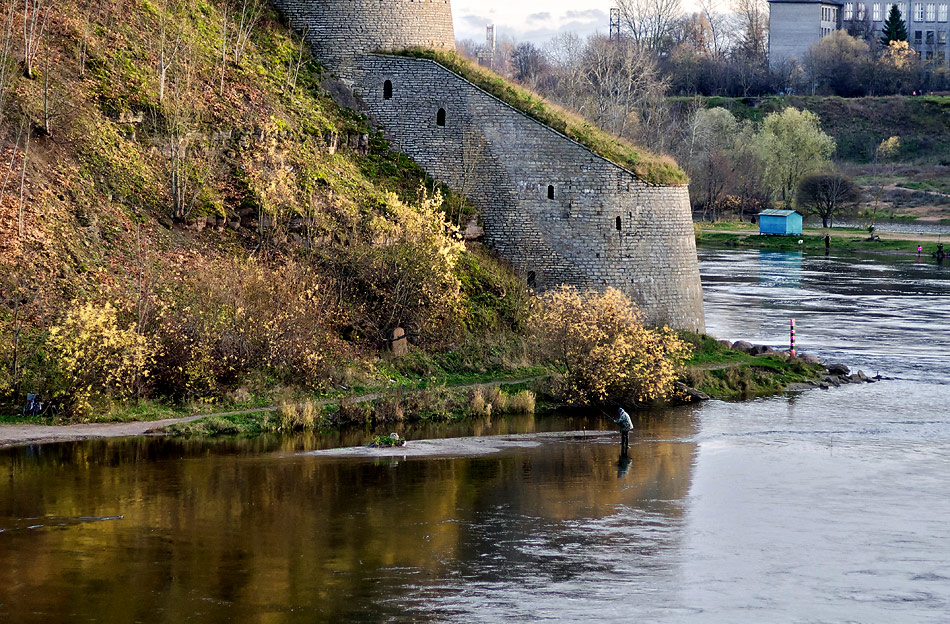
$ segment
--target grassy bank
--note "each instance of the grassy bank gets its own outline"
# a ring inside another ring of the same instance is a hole
[[[455,387],[439,386],[424,388],[404,388],[383,393],[359,397],[351,396],[336,400],[322,401],[285,402],[278,409],[252,410],[241,413],[217,414],[191,422],[174,424],[162,429],[166,434],[178,436],[256,435],[267,433],[291,433],[303,431],[331,431],[346,427],[425,422],[442,422],[489,415],[497,415],[534,413],[537,399],[528,382],[501,383],[490,385]]]
[[[396,52],[400,55],[432,60],[472,83],[530,117],[562,133],[603,157],[633,172],[645,181],[656,184],[684,184],[688,181],[686,175],[671,158],[657,155],[601,130],[578,115],[553,104],[525,88],[515,84],[455,53],[422,49],[412,49]]]
[[[763,250],[824,252],[825,248],[825,230],[805,229],[802,235],[785,236],[759,235],[757,229],[740,224],[741,230],[734,224],[698,225],[696,239],[698,245],[762,249]],[[887,238],[870,240],[867,231],[856,229],[829,229],[830,249],[837,251],[908,254],[917,255],[917,245],[922,246],[922,254],[928,256],[937,252],[937,243],[933,236],[904,235],[893,233],[887,233]]]
[[[776,394],[785,390],[789,385],[817,381],[825,370],[823,366],[807,364],[797,359],[791,360],[779,355],[751,355],[744,352],[729,348],[707,335],[684,334],[694,347],[694,354],[687,363],[687,369],[682,380],[685,384],[718,399],[739,399]]]

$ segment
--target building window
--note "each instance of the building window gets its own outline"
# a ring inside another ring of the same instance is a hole
[[[914,35],[915,44],[918,45],[922,44],[922,31],[916,31],[915,30]]]
[[[849,21],[853,20],[854,12],[854,6],[852,2],[845,4],[843,17],[844,21]]]
[[[939,45],[946,45],[948,37],[947,36],[947,32],[945,31],[938,31],[937,36],[937,40]]]
[[[932,22],[936,21],[936,4],[932,3],[928,3],[926,6],[926,22]]]
[[[937,21],[942,22],[948,22],[948,4],[941,4],[938,8]]]
[[[928,30],[927,32],[926,30],[926,44],[931,45],[935,44],[934,43],[934,31],[932,31]]]
[[[393,86],[391,80],[385,80],[383,87],[383,96],[385,100],[391,99],[393,92]]]
[[[873,21],[881,21],[881,6],[878,2],[872,5],[872,17]]]
[[[552,184],[547,187],[547,196],[549,200],[553,200],[555,197],[555,188]]]
[[[616,229],[618,232],[623,230],[622,229],[622,218],[619,216],[617,216],[615,222]]]
[[[865,19],[866,11],[865,5],[862,3],[857,3],[857,20],[862,21]]]
[[[536,273],[533,271],[528,271],[526,276],[526,280],[528,287],[533,288],[536,286]]]
[[[914,16],[915,14],[914,20],[919,22],[924,21],[924,3],[914,3]]]
[[[446,112],[444,108],[439,108],[437,115],[437,126],[446,126]]]

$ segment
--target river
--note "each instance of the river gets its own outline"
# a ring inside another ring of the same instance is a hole
[[[784,346],[789,318],[796,318],[800,349],[894,379],[738,403],[722,402],[637,414],[629,461],[619,458],[616,435],[593,413],[487,420],[406,431],[409,437],[524,434],[530,444],[483,456],[377,460],[327,457],[304,452],[359,442],[365,433],[203,442],[162,439],[111,440],[26,447],[0,453],[0,622],[631,622],[945,622],[950,616],[950,324],[950,267],[903,257],[830,257],[785,253],[700,250],[709,331],[718,336]]]

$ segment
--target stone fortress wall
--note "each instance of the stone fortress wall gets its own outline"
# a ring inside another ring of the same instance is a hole
[[[344,78],[352,68],[352,63],[362,52],[389,51],[415,47],[455,50],[455,39],[450,0],[273,0],[275,5],[296,30],[307,33],[306,38],[315,56],[330,69]]]
[[[704,330],[702,294],[687,187],[651,185],[563,135],[516,110],[433,61],[373,53],[374,48],[356,51],[350,59],[330,65],[353,88],[364,110],[398,150],[410,156],[432,176],[471,199],[479,207],[485,230],[485,242],[539,291],[563,284],[600,289],[611,285],[625,292],[642,308],[647,322],[694,330]],[[299,16],[325,15],[326,8],[312,9],[312,5],[331,6],[339,3],[310,0],[278,0],[279,5],[297,4],[310,9],[284,10],[295,29],[308,28]],[[443,16],[442,7],[451,16],[448,2],[358,0],[354,5],[427,5]],[[418,36],[430,39],[435,35],[427,33]]]

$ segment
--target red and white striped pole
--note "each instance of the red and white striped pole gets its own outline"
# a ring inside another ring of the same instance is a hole
[[[790,353],[791,357],[796,357],[795,340],[795,320],[793,317],[790,321]]]

